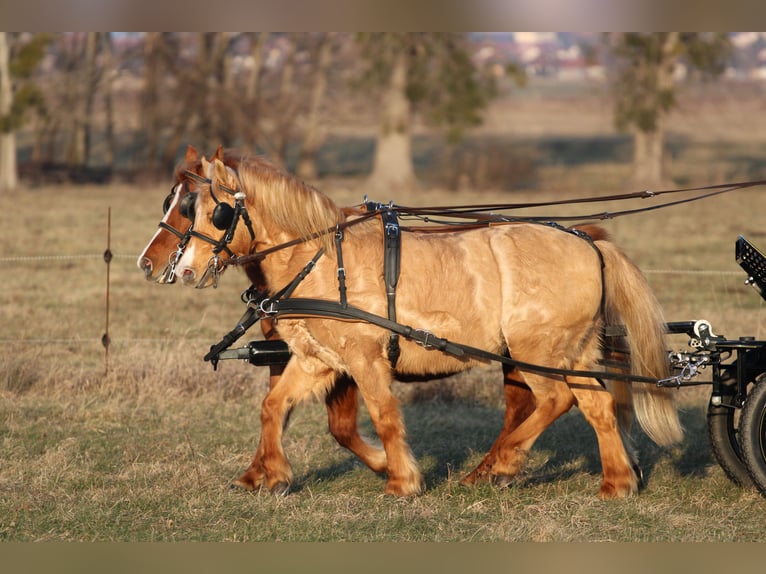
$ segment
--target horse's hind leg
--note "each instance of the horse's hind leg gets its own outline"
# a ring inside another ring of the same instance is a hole
[[[530,389],[524,382],[518,370],[503,364],[504,382],[505,412],[503,428],[490,449],[478,466],[460,481],[462,485],[470,485],[489,479],[491,467],[495,463],[498,448],[502,441],[528,417],[535,408],[535,399]]]
[[[601,386],[593,379],[573,378],[570,382],[571,388],[581,411],[596,433],[602,465],[603,481],[598,496],[605,499],[625,497],[638,491],[640,479],[636,472],[637,464],[628,453],[621,433],[616,414],[616,407],[613,395]]]
[[[535,397],[535,409],[518,427],[498,441],[496,452],[496,459],[490,471],[493,480],[500,485],[506,485],[517,475],[526,461],[529,451],[539,435],[555,421],[560,415],[569,410],[574,403],[575,399],[571,391],[563,379],[546,378],[532,373],[526,373],[525,378]]]
[[[325,400],[327,408],[329,430],[339,444],[355,454],[371,469],[376,472],[385,472],[387,465],[386,454],[383,449],[374,447],[365,441],[358,432],[357,419],[358,407],[356,383],[349,377],[345,375],[339,378],[334,386],[327,394]]]

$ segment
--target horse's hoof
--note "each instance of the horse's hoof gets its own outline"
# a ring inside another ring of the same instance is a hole
[[[285,481],[280,481],[270,488],[271,494],[275,496],[282,497],[286,496],[289,492],[290,488],[290,484]]]
[[[459,483],[463,486],[473,486],[482,482],[486,482],[488,478],[489,472],[489,468],[481,466],[466,474]]]
[[[510,475],[502,474],[492,474],[491,477],[491,483],[495,486],[499,488],[505,488],[509,486],[514,480],[514,476]]]

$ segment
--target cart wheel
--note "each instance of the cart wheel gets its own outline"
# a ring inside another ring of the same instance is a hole
[[[739,434],[740,444],[744,460],[753,482],[762,494],[766,497],[766,382],[760,381],[749,393],[744,405],[739,427]]]
[[[753,481],[743,458],[739,437],[739,420],[741,416],[741,409],[734,406],[734,397],[737,389],[736,381],[732,376],[722,382],[722,405],[717,406],[710,403],[707,412],[708,434],[714,456],[728,478],[738,485],[746,487],[752,486]]]

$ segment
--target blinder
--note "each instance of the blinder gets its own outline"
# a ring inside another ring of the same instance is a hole
[[[193,222],[195,217],[196,203],[197,196],[197,192],[188,192],[181,200],[179,204],[179,213],[184,217],[189,220]]]
[[[214,195],[213,197],[217,204],[212,214],[212,222],[215,227],[220,230],[225,231],[229,229],[233,222],[235,214],[235,208],[224,202],[220,202]],[[196,207],[196,203],[198,196],[198,192],[194,191],[189,191],[181,199],[178,208],[179,213],[187,219],[193,222],[195,218]],[[163,203],[163,213],[167,213],[175,194],[175,188],[173,188],[170,193],[165,199]]]
[[[175,195],[175,187],[173,187],[170,192],[163,201],[162,208],[163,215],[167,214],[170,208],[172,202]]]

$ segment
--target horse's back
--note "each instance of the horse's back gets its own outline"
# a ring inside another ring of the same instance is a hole
[[[435,321],[447,336],[458,336],[461,341],[473,341],[479,346],[498,348],[509,338],[525,337],[533,339],[576,327],[575,332],[588,328],[599,311],[603,287],[599,255],[591,242],[567,231],[541,224],[512,224],[467,232],[438,235],[423,235],[403,240],[401,275],[397,292],[397,309],[402,317],[413,320],[416,326]]]

